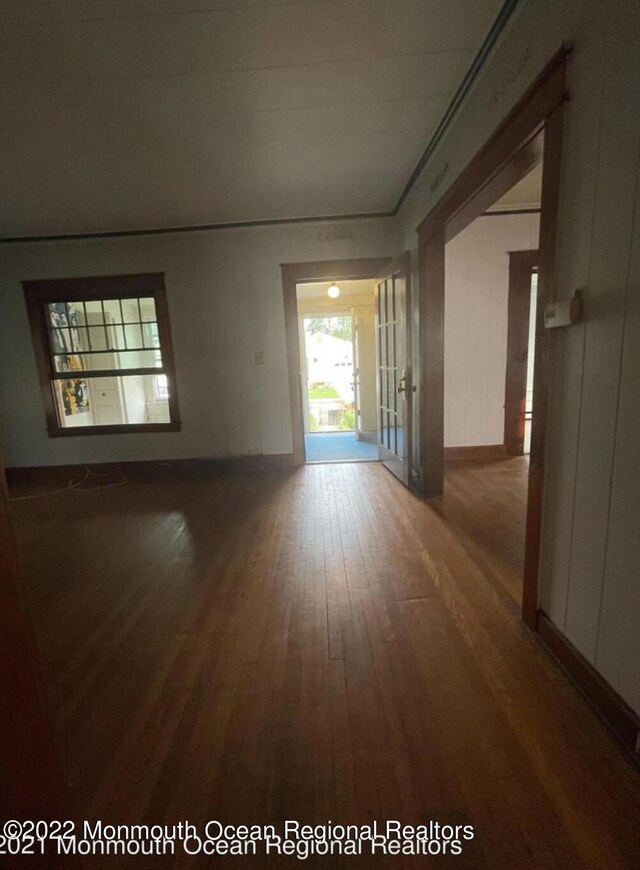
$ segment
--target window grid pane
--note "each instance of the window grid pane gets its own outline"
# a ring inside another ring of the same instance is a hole
[[[78,427],[129,424],[146,425],[170,422],[168,378],[161,382],[158,389],[156,375],[130,376],[125,375],[88,377],[82,376],[54,381],[54,395],[56,410],[60,426],[64,429]],[[146,401],[137,401],[141,395],[148,397]]]
[[[58,279],[24,282],[49,434],[74,434],[87,434],[95,427],[96,431],[125,431],[129,424],[154,424],[160,429],[180,429],[171,345],[166,348],[169,358],[163,353],[161,337],[169,339],[166,299],[162,274],[154,274]]]
[[[87,381],[105,377],[94,373],[122,371],[123,375],[128,370],[153,370],[164,373],[164,368],[154,297],[130,297],[126,298],[91,299],[46,303],[47,329],[53,379],[58,385],[67,383],[69,379],[58,376],[82,372]],[[154,379],[151,400],[163,402],[168,398],[166,374],[159,388],[156,382],[157,374],[148,375]],[[76,385],[77,399],[72,398],[68,384],[66,398],[81,409],[83,387]],[[127,377],[145,378],[144,373]],[[55,396],[61,401],[60,387]],[[141,393],[137,399],[142,402]],[[117,378],[122,383],[122,375]]]
[[[90,299],[75,302],[55,302],[46,304],[47,330],[53,377],[52,383],[58,420],[61,427],[110,425],[125,423],[157,423],[170,422],[169,403],[169,382],[164,369],[155,301],[154,297]],[[130,369],[144,372],[126,375]]]

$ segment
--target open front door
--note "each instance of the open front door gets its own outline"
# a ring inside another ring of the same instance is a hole
[[[410,299],[410,253],[406,252],[390,264],[376,279],[375,293],[376,297],[378,414],[378,435],[379,457],[383,464],[401,481],[408,487],[411,479],[412,453],[412,401],[415,388],[411,380]]]

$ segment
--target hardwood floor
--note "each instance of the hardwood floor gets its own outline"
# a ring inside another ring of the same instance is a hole
[[[450,461],[445,463],[445,490],[443,496],[429,502],[455,528],[458,539],[474,560],[477,566],[498,588],[502,588],[520,609],[521,604],[524,563],[527,488],[529,464],[528,455],[496,460],[472,460]]]
[[[72,491],[13,503],[26,584],[56,743],[78,817],[124,824],[219,820],[229,823],[280,823],[285,817],[303,822],[368,823],[371,819],[473,824],[476,835],[459,858],[310,858],[307,867],[448,867],[507,870],[530,868],[631,870],[640,867],[640,779],[580,696],[520,622],[515,608],[493,577],[510,560],[466,541],[447,497],[432,507],[417,500],[377,463],[305,466],[288,474],[167,474],[104,490]],[[265,867],[295,866],[296,858],[186,858],[153,858],[156,867]],[[457,468],[449,483],[467,509],[461,521],[469,533],[476,500],[468,501],[464,491],[478,491],[477,472]],[[90,867],[139,866],[139,858],[88,861]],[[505,541],[512,521],[501,517],[492,540]]]

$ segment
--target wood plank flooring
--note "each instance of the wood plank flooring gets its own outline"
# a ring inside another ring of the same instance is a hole
[[[480,547],[471,543],[476,503],[463,495],[489,484],[489,471],[457,468],[449,480],[466,514],[455,513],[452,497],[430,506],[415,498],[378,464],[311,465],[287,474],[163,474],[109,489],[72,492],[13,502],[29,607],[34,623],[48,705],[55,725],[55,738],[77,817],[132,824],[220,819],[229,823],[278,823],[286,817],[306,822],[362,823],[397,818],[410,825],[431,819],[475,826],[476,836],[459,858],[328,858],[303,862],[304,867],[449,867],[507,870],[531,868],[632,870],[640,866],[640,780],[593,713],[521,623],[509,595],[508,558],[490,552],[491,535]],[[293,867],[296,858],[177,858],[145,859],[146,867]],[[512,525],[507,497],[491,504],[496,541],[504,541]],[[138,867],[143,859],[90,859],[90,867]]]
[[[445,490],[443,496],[429,502],[455,529],[457,538],[469,552],[477,565],[498,588],[502,588],[517,606],[521,608],[525,541],[527,488],[529,465],[528,455],[498,460],[470,460],[450,461],[445,464]]]

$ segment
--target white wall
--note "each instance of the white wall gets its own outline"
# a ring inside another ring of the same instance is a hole
[[[169,458],[290,453],[292,449],[280,263],[287,262],[391,255],[395,247],[394,223],[388,218],[329,224],[313,223],[182,234],[0,246],[0,456],[8,466]],[[48,439],[20,280],[150,271],[165,272],[183,426],[181,432]],[[265,365],[253,366],[253,351],[265,351]]]
[[[509,252],[538,248],[539,217],[536,213],[481,216],[445,246],[445,313],[444,428],[445,446],[495,445],[504,443],[504,413],[508,314]]]
[[[144,423],[146,416],[146,409],[147,395],[145,389],[145,379],[141,376],[130,376],[122,380],[122,388],[128,423]]]
[[[360,416],[358,422],[358,429],[372,437],[377,436],[378,424],[378,410],[376,376],[377,372],[376,355],[376,328],[375,301],[372,297],[371,303],[367,305],[359,305],[353,308],[353,312],[356,318],[358,329],[356,338],[357,342],[358,361],[359,405]]]
[[[640,711],[640,584],[637,580],[640,562],[640,323],[640,195],[639,188],[640,110],[640,4],[635,0],[522,0],[491,59],[474,86],[458,116],[399,214],[400,247],[416,250],[416,227],[565,40],[575,45],[567,67],[570,99],[566,105],[556,283],[556,296],[567,297],[577,288],[584,288],[586,315],[584,324],[554,334],[552,344],[553,373],[548,439],[542,551],[541,604],[555,623],[633,708]]]

